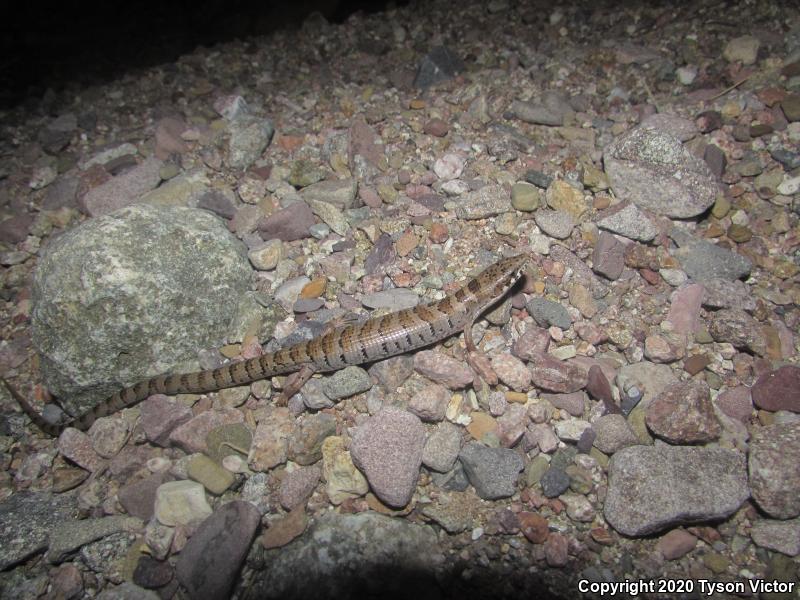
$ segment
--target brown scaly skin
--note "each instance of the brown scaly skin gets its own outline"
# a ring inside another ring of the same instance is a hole
[[[490,381],[494,373],[486,372],[486,360],[481,361],[472,339],[470,330],[476,318],[503,296],[520,279],[527,260],[526,256],[518,255],[502,259],[489,267],[458,290],[435,302],[406,309],[357,323],[339,326],[314,339],[250,359],[229,364],[219,368],[184,374],[161,375],[120,390],[82,415],[62,425],[49,424],[5,379],[0,378],[23,410],[40,429],[51,436],[59,436],[68,426],[85,431],[99,418],[135,405],[153,394],[205,393],[247,384],[279,374],[295,373],[294,379],[287,384],[279,403],[298,391],[313,373],[334,371],[347,366],[380,360],[427,346],[464,330],[470,364]]]

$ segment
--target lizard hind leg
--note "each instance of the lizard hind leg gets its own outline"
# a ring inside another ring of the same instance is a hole
[[[286,406],[290,398],[299,391],[308,380],[312,377],[315,372],[314,366],[305,363],[300,369],[287,377],[284,386],[283,390],[276,400],[276,406]]]
[[[498,381],[498,377],[491,365],[489,357],[481,350],[477,346],[474,342],[472,335],[472,328],[478,314],[474,314],[467,322],[464,328],[464,338],[466,350],[465,357],[467,362],[476,375],[476,379],[481,380],[491,386],[497,385]],[[476,388],[482,386],[480,381],[476,381]]]

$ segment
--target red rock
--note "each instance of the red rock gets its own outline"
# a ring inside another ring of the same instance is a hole
[[[625,265],[624,253],[625,249],[622,243],[617,240],[612,234],[604,232],[599,235],[593,254],[593,265],[592,270],[606,277],[611,280],[617,280],[621,275]]]
[[[105,464],[101,457],[95,452],[92,446],[91,440],[86,433],[70,427],[64,430],[58,440],[58,450],[63,456],[81,467],[93,473],[104,464]]]
[[[187,124],[183,120],[172,117],[164,117],[157,123],[155,131],[155,153],[157,157],[163,160],[167,159],[171,154],[183,154],[187,152],[189,147],[181,136],[187,128]]]
[[[444,120],[437,118],[432,118],[423,125],[423,129],[424,133],[438,137],[443,137],[449,132],[449,125]]]
[[[673,326],[674,331],[681,333],[690,333],[698,330],[700,322],[700,312],[704,289],[702,285],[696,284],[689,284],[680,288],[673,293],[671,297],[671,303],[667,319]]]
[[[549,334],[546,329],[538,327],[528,327],[524,333],[517,339],[512,348],[512,354],[517,357],[523,360],[531,361],[546,351],[550,340]]]
[[[565,535],[558,533],[552,533],[545,542],[545,557],[548,565],[552,567],[562,567],[566,565],[568,560],[568,540]]]
[[[711,363],[711,359],[706,353],[693,355],[684,361],[684,370],[691,375],[694,375],[700,372]]]
[[[282,547],[286,545],[305,531],[308,523],[308,518],[303,507],[298,506],[294,509],[285,517],[271,521],[269,527],[261,537],[261,543],[267,549]]]
[[[591,396],[597,400],[602,401],[608,413],[619,413],[620,411],[614,402],[611,386],[600,366],[596,365],[592,365],[589,369],[587,380],[587,390]]]
[[[597,324],[587,321],[574,323],[573,327],[580,337],[582,339],[591,344],[596,345],[605,342],[608,338],[607,332]]]
[[[464,388],[473,382],[473,373],[466,364],[434,350],[420,351],[414,355],[414,369],[423,376],[452,390]]]
[[[305,202],[299,201],[273,213],[258,223],[258,228],[263,240],[278,239],[285,241],[291,241],[311,237],[308,228],[316,222],[314,215],[310,208]]]
[[[491,359],[491,365],[498,377],[500,381],[512,389],[519,392],[525,392],[530,388],[531,378],[530,372],[522,361],[513,355],[506,353],[501,353]]]
[[[680,529],[674,529],[662,537],[658,542],[657,546],[663,557],[667,560],[674,560],[683,556],[694,549],[697,542],[697,538],[686,530]]]
[[[661,280],[660,274],[656,271],[646,268],[642,268],[639,272],[642,277],[650,284],[655,286],[659,284]]]
[[[757,92],[757,96],[763,103],[769,107],[771,107],[781,102],[786,96],[786,91],[782,88],[772,86],[770,87],[763,88]]]
[[[413,230],[409,228],[401,235],[395,243],[396,252],[399,256],[404,257],[406,256],[417,247],[419,241]]]
[[[408,405],[408,410],[424,421],[431,422],[437,422],[444,419],[447,406],[450,400],[450,392],[443,386],[434,384],[425,386],[420,391],[413,395]]]
[[[353,164],[354,157],[358,155],[362,157],[369,163],[376,168],[380,168],[381,164],[385,157],[383,144],[380,141],[380,136],[366,122],[363,118],[354,120],[349,132],[349,144],[348,151],[350,164]]]
[[[220,426],[232,423],[239,423],[244,421],[244,416],[239,410],[232,408],[223,408],[216,410],[211,410],[201,413],[177,428],[170,433],[170,442],[189,453],[207,451],[206,437],[210,431]]]
[[[236,209],[231,201],[223,194],[216,190],[212,189],[203,194],[198,201],[198,208],[206,209],[228,220],[232,219],[236,213]]]
[[[28,235],[28,232],[34,220],[34,214],[21,214],[5,220],[0,223],[0,241],[12,245],[25,241]]]
[[[588,376],[586,371],[576,364],[559,360],[547,354],[541,354],[532,359],[530,367],[533,382],[535,386],[548,391],[566,393],[578,391],[586,386]]]
[[[262,417],[253,436],[249,457],[249,464],[253,470],[262,472],[271,469],[287,460],[288,441],[295,429],[295,420],[287,407],[270,406],[267,410],[266,415]]]
[[[172,565],[167,561],[162,561],[146,555],[141,555],[133,574],[133,583],[148,590],[163,587],[173,580],[174,574]]]
[[[353,462],[365,475],[373,492],[386,505],[395,508],[406,506],[410,501],[417,484],[425,439],[425,429],[418,417],[407,411],[391,407],[385,407],[358,427],[353,434],[350,449]]]
[[[444,243],[449,237],[449,232],[447,226],[441,223],[432,223],[429,235],[430,240],[435,243]]]
[[[147,461],[156,456],[158,451],[149,444],[137,445],[129,445],[124,447],[119,454],[109,461],[109,472],[120,480],[124,480],[133,476],[146,467]]]
[[[520,531],[520,522],[518,517],[518,513],[509,508],[505,508],[496,512],[494,517],[496,521],[498,532],[514,535]]]
[[[250,548],[252,540],[260,523],[260,515],[255,506],[247,502],[234,500],[220,507],[202,523],[180,552],[176,565],[176,573],[181,583],[188,591],[188,597],[215,600],[229,599],[231,589]]]
[[[800,414],[800,368],[793,366],[787,365],[768,373],[761,375],[751,389],[753,403],[759,408],[770,411],[787,410]]]
[[[374,188],[367,186],[359,186],[358,195],[362,202],[367,206],[374,208],[379,208],[383,202],[381,198]]]
[[[50,575],[52,587],[49,592],[53,598],[76,598],[82,596],[83,586],[83,581],[81,573],[76,564],[72,563],[65,563],[53,570]]]
[[[169,445],[169,436],[172,430],[193,418],[190,408],[163,394],[156,394],[141,403],[141,424],[148,440],[160,446],[165,447]]]
[[[745,423],[749,421],[753,408],[753,404],[751,396],[751,389],[745,386],[738,386],[720,393],[716,400],[716,405],[722,412],[731,417]]]
[[[791,519],[800,516],[800,471],[797,466],[800,462],[800,423],[788,423],[775,424],[757,429],[749,442],[748,471],[752,497],[761,509],[772,517],[779,519]]]
[[[275,143],[281,148],[289,152],[292,152],[300,147],[304,141],[304,136],[298,135],[284,135],[277,135],[276,138]]]
[[[522,533],[531,543],[540,544],[545,542],[550,535],[547,519],[537,513],[522,511],[517,515]]]
[[[652,271],[657,271],[659,267],[659,262],[656,249],[637,243],[631,243],[625,249],[625,262],[626,266],[636,269],[648,269]]]
[[[79,199],[79,203],[83,210],[91,216],[98,216],[107,214],[137,201],[142,195],[156,187],[161,180],[159,172],[164,163],[155,157],[149,157],[137,166],[122,173],[89,190]]]
[[[606,546],[614,545],[615,538],[614,534],[610,529],[603,527],[594,527],[590,532],[592,539],[599,544]]]
[[[585,394],[581,391],[564,394],[541,394],[541,398],[549,401],[554,406],[559,409],[564,410],[573,416],[578,417],[582,416],[585,406]]]
[[[120,503],[128,514],[139,518],[146,522],[150,520],[154,513],[156,490],[165,480],[164,473],[156,473],[144,479],[123,485],[119,490],[117,496]]]
[[[713,412],[708,385],[703,381],[692,380],[673,384],[664,389],[648,406],[646,414],[646,422],[649,429],[658,436],[674,444],[688,444],[711,441],[718,438],[721,432],[721,427]]]
[[[683,357],[686,349],[685,337],[681,335],[664,335],[660,333],[655,333],[645,337],[645,342],[644,351],[645,357],[655,363],[666,363],[673,362]]]
[[[313,492],[319,482],[322,473],[320,468],[316,466],[311,466],[307,467],[302,467],[286,474],[281,483],[279,491],[279,501],[285,509],[290,510],[304,503]]]
[[[715,341],[731,343],[735,348],[746,348],[760,356],[765,356],[767,341],[761,324],[749,314],[743,310],[737,309],[723,309],[714,313],[708,325],[709,332]]]

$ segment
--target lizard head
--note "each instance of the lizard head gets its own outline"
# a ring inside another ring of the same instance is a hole
[[[521,278],[528,260],[526,254],[521,254],[501,259],[489,267],[476,277],[474,286],[470,285],[470,291],[480,296],[498,298],[502,296]]]
[[[507,289],[511,288],[523,275],[528,262],[528,257],[524,254],[517,255],[501,259],[496,265],[501,270],[500,281],[507,281]]]

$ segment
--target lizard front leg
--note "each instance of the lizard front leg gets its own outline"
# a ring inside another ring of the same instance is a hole
[[[481,381],[493,387],[498,383],[498,377],[491,365],[490,360],[486,354],[478,348],[474,342],[472,335],[472,329],[477,318],[483,311],[477,311],[468,319],[464,328],[464,338],[466,350],[465,359],[478,378],[476,389],[482,387]]]

